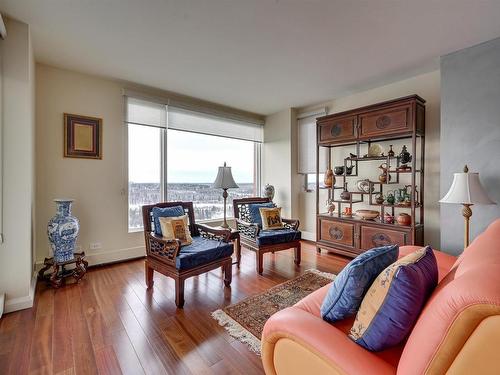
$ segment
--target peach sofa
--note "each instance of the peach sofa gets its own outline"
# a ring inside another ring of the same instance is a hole
[[[281,374],[405,374],[500,374],[500,219],[493,223],[457,258],[439,251],[435,252],[439,269],[439,284],[427,303],[407,341],[401,345],[381,352],[370,352],[350,340],[347,335],[354,318],[342,321],[332,325],[322,320],[320,314],[320,307],[329,287],[328,285],[316,291],[295,305],[272,316],[265,325],[262,338],[262,361],[267,375]],[[400,247],[400,257],[419,248],[414,246]]]

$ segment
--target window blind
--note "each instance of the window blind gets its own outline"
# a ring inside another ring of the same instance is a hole
[[[126,117],[125,121],[130,124],[142,125],[163,128],[167,128],[167,107],[166,105],[154,102],[131,97],[126,97]]]
[[[176,103],[177,105],[168,104],[163,104],[161,99],[155,100],[143,97],[139,97],[125,96],[126,109],[125,110],[125,123],[171,129],[218,136],[263,143],[263,125],[255,121],[235,118],[217,114],[209,114],[207,109],[200,111],[185,108],[182,104]]]
[[[316,151],[317,143],[316,118],[321,116],[326,115],[326,108],[324,109],[304,114],[298,116],[298,174],[307,174],[316,173]],[[320,148],[319,167],[319,172],[324,173],[327,166],[327,149],[323,147]]]
[[[172,106],[168,106],[168,128],[178,130],[218,136],[258,142],[263,142],[263,126],[252,123],[223,118]]]

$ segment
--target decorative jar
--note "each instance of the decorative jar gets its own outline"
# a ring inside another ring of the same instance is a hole
[[[57,209],[56,215],[49,220],[47,231],[49,241],[52,249],[55,262],[65,262],[73,259],[76,241],[79,231],[79,222],[77,218],[71,215],[71,209],[73,200],[69,199],[55,199],[54,202],[56,203]]]
[[[263,194],[265,198],[269,198],[272,201],[274,197],[275,193],[275,189],[273,185],[269,184],[266,184],[263,189]]]

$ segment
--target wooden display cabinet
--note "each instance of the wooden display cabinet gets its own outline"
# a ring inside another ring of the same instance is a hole
[[[319,174],[319,155],[317,159],[316,200],[317,230],[317,250],[324,249],[345,255],[354,257],[371,248],[388,244],[411,245],[423,245],[424,215],[423,199],[424,195],[425,110],[425,100],[416,95],[410,96],[317,118],[317,156],[321,147],[329,147],[328,162],[330,166],[332,156],[341,146],[354,145],[355,153],[344,155],[344,173],[337,177],[336,185],[330,188],[320,187]],[[383,162],[387,164],[387,182],[369,181],[369,192],[351,191],[349,200],[341,199],[339,195],[347,181],[354,177],[361,179],[358,169],[360,163]],[[385,143],[392,140],[408,140],[408,150],[412,156],[408,169],[401,170],[400,155],[390,156],[386,155],[370,157],[361,155],[361,147],[365,145],[369,148],[372,142]],[[393,188],[404,185],[400,180],[400,174],[410,175],[410,184],[406,184],[410,194],[410,205],[381,203],[377,204],[373,198],[374,194],[387,192],[387,185]],[[363,220],[355,216],[346,218],[341,214],[345,207],[350,207],[354,216],[356,207],[361,203],[379,211],[379,218],[375,220]],[[336,213],[332,216],[320,211],[320,189],[327,189],[328,198],[333,200],[337,206]],[[384,216],[387,211],[397,220],[397,213],[406,211],[412,218],[412,225],[406,226],[384,222]],[[354,164],[354,172],[350,176],[346,172],[346,167]]]

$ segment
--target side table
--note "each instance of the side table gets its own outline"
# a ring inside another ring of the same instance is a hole
[[[225,228],[221,226],[215,226],[216,229],[226,230],[229,229],[231,232],[231,236],[230,234],[229,240],[233,243],[236,255],[236,262],[233,262],[233,266],[235,263],[239,269],[240,268],[241,256],[241,247],[240,236],[239,231],[233,228],[229,227],[229,228]]]
[[[88,263],[85,259],[85,255],[84,251],[79,253],[74,253],[74,258],[70,260],[62,262],[57,262],[52,258],[45,258],[44,263],[44,267],[39,271],[38,278],[41,280],[45,280],[50,283],[51,286],[58,289],[68,277],[73,277],[77,283],[78,283],[85,274],[88,267]],[[74,269],[66,269],[66,265],[75,264]],[[46,274],[44,273],[52,267],[52,272]]]

